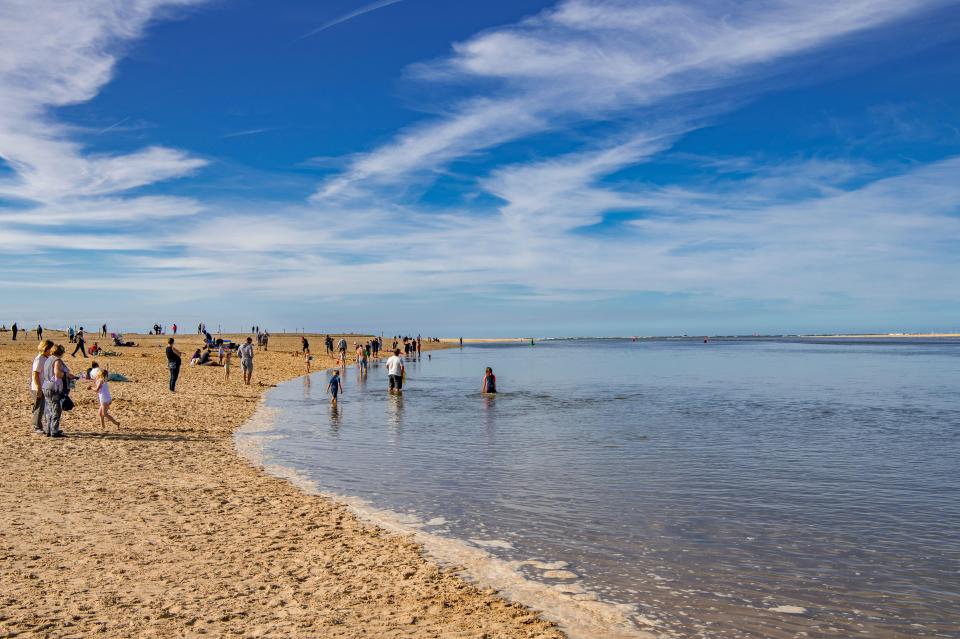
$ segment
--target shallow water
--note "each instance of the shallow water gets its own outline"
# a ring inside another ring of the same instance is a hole
[[[348,368],[341,406],[332,411],[324,394],[327,372],[280,385],[265,400],[278,417],[272,436],[261,440],[264,462],[292,468],[332,494],[361,497],[378,507],[416,516],[428,530],[479,546],[506,560],[538,560],[519,569],[530,579],[596,593],[604,600],[630,604],[661,633],[685,637],[960,637],[960,342],[947,340],[865,342],[742,340],[595,340],[545,341],[535,345],[485,345],[441,352],[408,364],[408,385],[401,398],[387,395],[383,367],[374,367],[365,381]],[[494,398],[479,394],[483,367],[493,366],[501,392]]]

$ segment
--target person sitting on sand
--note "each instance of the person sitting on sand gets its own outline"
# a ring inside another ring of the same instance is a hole
[[[487,394],[493,394],[497,393],[496,384],[496,378],[491,368],[487,366],[482,384],[482,393]]]
[[[109,421],[115,425],[120,427],[120,423],[109,414],[109,408],[112,402],[112,398],[109,389],[108,383],[109,373],[106,369],[98,368],[96,371],[96,377],[94,389],[97,393],[99,406],[98,413],[100,420],[101,428],[105,428],[105,421]]]
[[[191,365],[199,365],[201,357],[201,349],[198,347],[192,356],[191,355],[190,362]]]
[[[202,366],[216,366],[219,364],[212,359],[213,350],[211,346],[207,344],[203,349],[200,356],[199,365]]]
[[[333,375],[328,383],[327,392],[331,394],[332,398],[330,403],[336,406],[338,394],[343,392],[343,388],[340,376],[339,371],[335,370]]]

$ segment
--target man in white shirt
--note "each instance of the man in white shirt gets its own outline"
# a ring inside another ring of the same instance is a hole
[[[394,349],[394,355],[387,359],[386,365],[389,381],[389,389],[391,393],[395,392],[402,392],[404,369],[404,364],[402,359],[399,355],[400,353],[399,349]]]
[[[45,363],[51,352],[54,346],[52,340],[43,340],[38,347],[38,353],[34,359],[32,366],[30,390],[34,398],[32,413],[33,434],[45,434],[43,426],[43,417],[45,400],[42,390],[42,377]]]
[[[240,346],[238,350],[238,354],[240,357],[242,370],[243,374],[244,384],[249,385],[251,381],[253,368],[254,346],[253,346],[251,337],[246,337],[246,343]]]

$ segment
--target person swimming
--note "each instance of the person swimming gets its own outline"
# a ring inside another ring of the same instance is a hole
[[[493,394],[497,393],[496,384],[496,378],[491,368],[487,367],[484,375],[481,392],[485,394]]]

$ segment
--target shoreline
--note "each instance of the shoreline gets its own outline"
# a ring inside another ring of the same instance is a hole
[[[407,513],[402,513],[375,506],[363,498],[326,491],[305,473],[265,458],[262,441],[274,438],[275,424],[280,415],[268,405],[265,392],[254,415],[233,434],[238,455],[272,475],[289,482],[306,495],[316,495],[344,505],[361,521],[394,534],[410,537],[423,548],[427,557],[442,567],[453,571],[468,582],[484,588],[491,588],[506,599],[539,611],[549,621],[556,622],[569,639],[653,639],[654,635],[641,628],[644,623],[651,625],[634,605],[604,601],[581,586],[565,584],[562,588],[525,577],[519,572],[522,566],[543,561],[502,559],[465,540],[430,532],[428,524]]]
[[[237,363],[227,384],[219,367],[184,367],[176,396],[167,392],[165,359],[160,348],[167,336],[127,335],[140,346],[120,349],[120,356],[97,358],[103,365],[130,378],[130,383],[110,383],[114,401],[111,411],[123,426],[99,428],[94,395],[81,381],[72,396],[78,406],[64,418],[65,439],[54,440],[29,434],[28,370],[36,345],[28,332],[29,341],[0,340],[0,382],[6,391],[0,405],[0,458],[7,473],[0,487],[0,506],[7,515],[0,523],[0,578],[10,589],[0,597],[0,631],[8,635],[129,637],[182,635],[310,637],[400,636],[404,637],[473,636],[564,638],[564,633],[537,613],[468,582],[425,558],[421,546],[409,538],[360,521],[345,505],[325,497],[308,495],[237,454],[233,434],[254,415],[266,389],[305,374],[298,335],[272,335],[270,352],[256,352],[254,386],[243,387]],[[201,341],[197,335],[179,335],[176,343],[185,352]],[[64,361],[77,372],[82,363],[67,356]],[[317,372],[330,358],[315,355]],[[67,341],[58,331],[51,336],[60,344]],[[307,336],[315,346],[322,343],[318,336]]]

